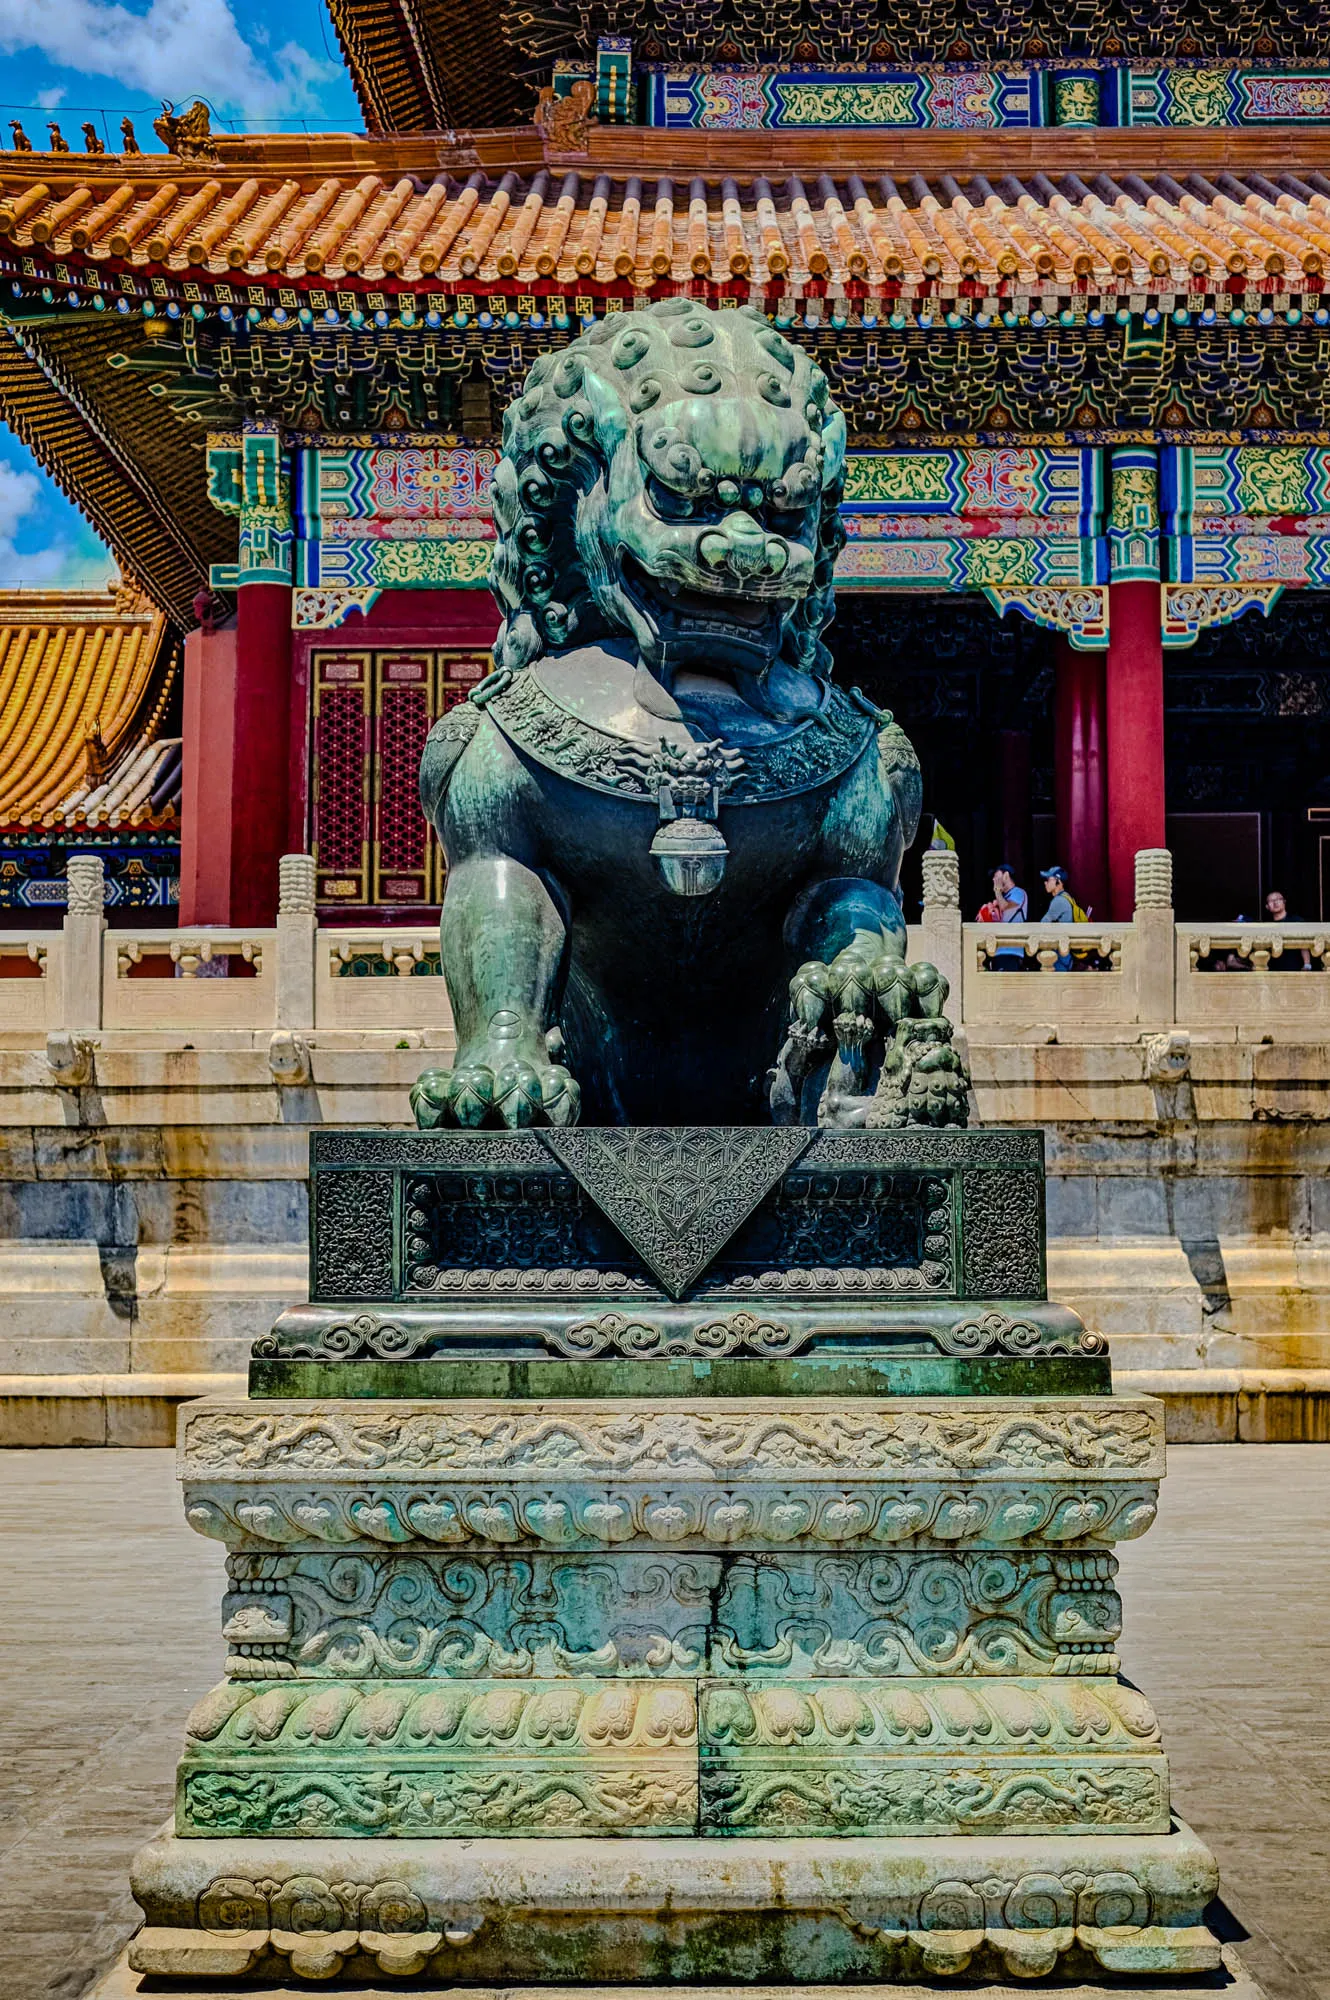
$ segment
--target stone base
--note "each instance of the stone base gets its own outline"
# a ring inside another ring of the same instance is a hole
[[[1103,2000],[1110,1992],[1113,2000],[1199,2000],[1200,1995],[1215,1994],[1222,2000],[1264,2000],[1263,1990],[1254,1982],[1233,1945],[1223,1947],[1221,1969],[1181,1983],[1117,1981],[1110,1988],[1102,1984],[1059,1985],[1059,2000]],[[451,2000],[672,2000],[678,1989],[655,1986],[615,1987],[545,1987],[451,1988]],[[127,1951],[85,2000],[145,2000],[160,1987],[131,1970]],[[840,1986],[775,1986],[757,1983],[746,1988],[750,2000],[840,2000]],[[870,1984],[856,1987],[857,2000],[930,2000],[937,1988],[918,1984]],[[288,1983],[241,1987],[251,2000],[288,2000],[311,1989]],[[1027,2000],[1029,1988],[991,1983],[967,1988],[981,2000]],[[195,2000],[221,2000],[238,1989],[229,1980],[224,1987],[193,1981],[174,1990]],[[689,2000],[734,2000],[734,1988],[726,1984],[689,1987]],[[346,1987],[343,1983],[336,1988],[344,2000],[373,2000],[385,1990],[383,1985]],[[414,1990],[395,1981],[392,1991]]]
[[[1221,1972],[1221,1947],[1204,1922],[1218,1883],[1214,1860],[1193,1832],[1178,1823],[1167,1835],[845,1839],[479,1839],[463,1841],[156,1839],[137,1855],[130,1879],[147,1921],[128,1951],[132,1971],[171,1981],[239,1980],[259,1986],[292,1977],[351,1985],[421,1977],[450,1985],[779,1983],[1059,1977],[1062,1981],[1189,1978]]]

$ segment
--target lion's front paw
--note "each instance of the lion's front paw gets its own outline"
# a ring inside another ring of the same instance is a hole
[[[862,1125],[965,1125],[967,1116],[969,1080],[943,1014],[948,989],[944,975],[930,963],[906,963],[895,942],[861,934],[828,964],[813,960],[800,967],[792,981],[786,1038],[772,1076],[770,1099],[774,1122],[793,1122],[801,1108],[804,1084],[827,1054],[831,1059],[818,1108],[818,1122],[838,1127]]]
[[[441,1126],[521,1128],[535,1124],[575,1125],[580,1111],[580,1089],[569,1070],[555,1064],[536,1065],[511,1057],[497,1066],[476,1060],[453,1068],[424,1071],[411,1090],[410,1099],[418,1127],[430,1130]]]
[[[424,1071],[411,1090],[410,1099],[417,1125],[426,1130],[442,1126],[523,1128],[534,1124],[575,1125],[580,1111],[580,1088],[568,1069],[550,1057],[562,1047],[554,1031],[543,1040],[514,1032],[516,1017],[500,1013],[491,1023],[488,1037],[460,1052],[452,1068]]]

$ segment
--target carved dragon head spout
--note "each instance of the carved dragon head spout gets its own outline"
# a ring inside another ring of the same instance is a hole
[[[494,507],[499,536],[491,583],[506,618],[493,652],[497,665],[518,670],[547,653],[612,635],[630,636],[641,663],[668,686],[687,664],[725,670],[746,698],[763,709],[800,707],[799,677],[830,675],[830,657],[820,637],[833,609],[832,570],[843,536],[837,512],[844,476],[845,427],[819,367],[754,309],[714,311],[689,299],[673,299],[629,315],[606,318],[559,353],[541,358],[505,417],[503,457],[495,477]]]

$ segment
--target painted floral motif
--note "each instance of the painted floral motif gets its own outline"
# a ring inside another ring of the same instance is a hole
[[[431,446],[402,450],[380,447],[367,452],[372,513],[387,517],[457,517],[490,512],[490,492],[498,453],[492,449]]]

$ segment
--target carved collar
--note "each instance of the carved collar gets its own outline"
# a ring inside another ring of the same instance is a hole
[[[642,735],[614,733],[579,716],[540,680],[538,668],[527,668],[487,699],[486,712],[513,745],[550,771],[602,793],[655,805],[657,799]],[[769,742],[743,745],[742,764],[725,788],[724,803],[729,807],[789,797],[833,782],[856,762],[875,734],[876,724],[867,708],[832,686],[819,718],[793,725],[788,733]],[[654,736],[677,750],[696,741],[682,724],[651,718]]]

